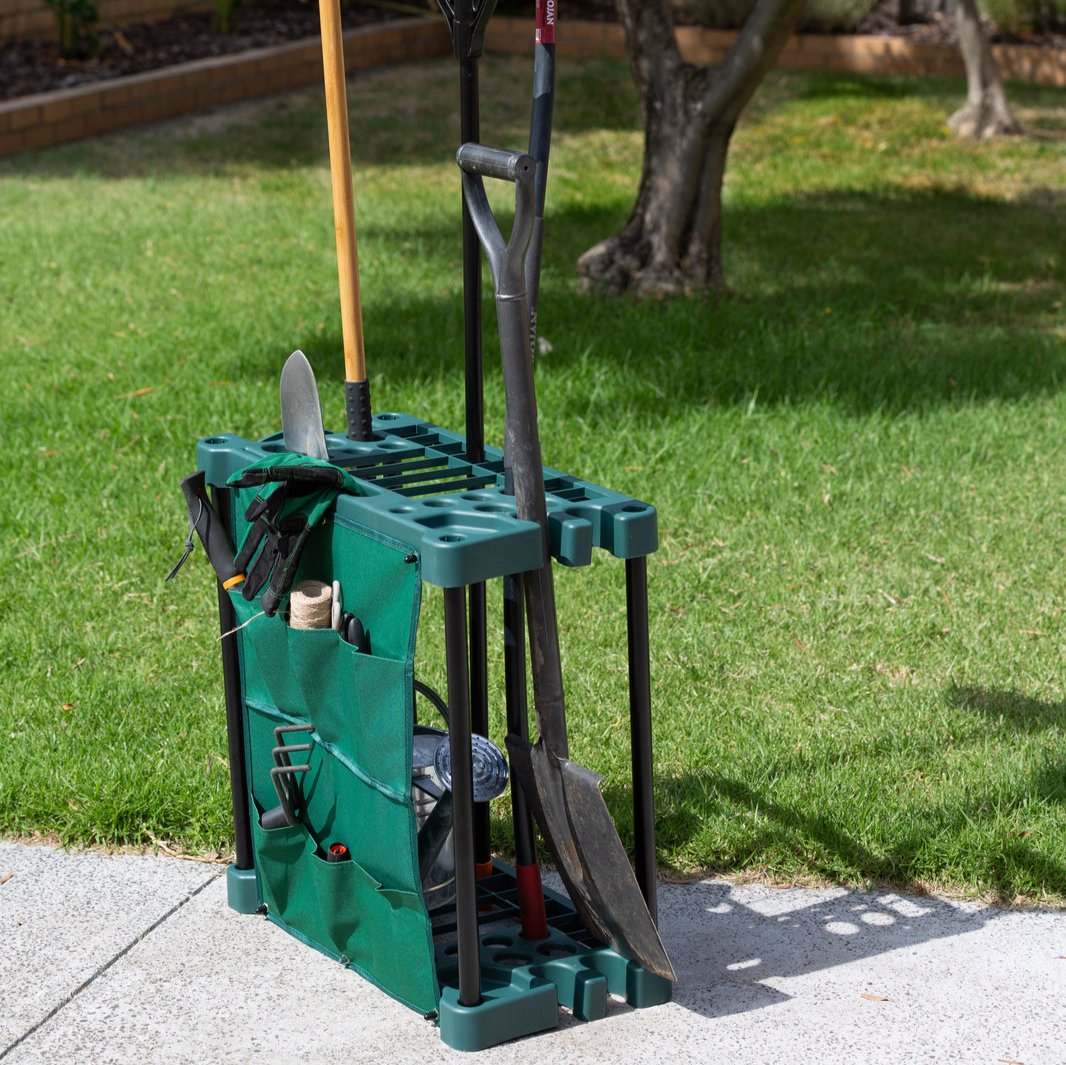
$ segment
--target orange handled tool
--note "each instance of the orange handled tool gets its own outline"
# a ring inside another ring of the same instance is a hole
[[[319,0],[324,80],[337,255],[345,371],[345,395],[348,435],[351,439],[366,440],[371,438],[371,404],[366,369],[360,297],[359,276],[342,31],[339,0]]]

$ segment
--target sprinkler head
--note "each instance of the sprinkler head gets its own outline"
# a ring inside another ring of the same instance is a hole
[[[474,734],[471,738],[473,789],[474,802],[487,802],[501,795],[506,789],[508,777],[508,766],[504,754],[493,744],[482,736]],[[446,788],[451,789],[451,758],[450,739],[444,738],[437,749],[434,762],[437,775]]]

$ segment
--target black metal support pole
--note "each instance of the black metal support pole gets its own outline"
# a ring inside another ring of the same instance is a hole
[[[461,588],[444,588],[445,626],[448,700],[450,711],[450,729],[453,811],[453,845],[455,866],[459,983],[459,1005],[475,1006],[481,1001],[481,989],[473,830],[473,804],[465,589]]]
[[[464,195],[462,202],[463,292],[464,310],[466,438],[468,459],[476,462],[484,459],[484,427],[481,264],[481,247]],[[478,143],[480,138],[479,105],[479,81],[477,59],[462,57],[459,62],[461,143]]]
[[[484,582],[469,586],[470,678],[471,730],[487,738],[489,730],[488,713],[487,623],[486,588]],[[489,875],[492,869],[492,859],[490,829],[490,808],[488,803],[477,803],[474,808],[474,837],[475,859],[479,876]]]
[[[644,556],[626,560],[626,592],[634,815],[636,864],[636,876],[653,920],[657,920],[657,878],[654,819],[652,734],[647,577],[647,562]]]
[[[466,450],[469,461],[478,462],[484,460],[484,426],[481,265],[481,247],[464,196],[462,203],[463,282],[466,409]],[[485,584],[469,586],[470,679],[471,723],[472,731],[488,737],[487,616]],[[462,56],[459,62],[461,143],[477,143],[480,137],[478,61],[476,57]],[[474,815],[475,859],[481,873],[491,868],[490,811],[487,804],[477,804]]]
[[[228,752],[235,840],[235,865],[237,869],[250,869],[254,867],[254,855],[252,842],[245,754],[243,709],[241,695],[240,666],[237,634],[232,634],[221,640],[221,647],[226,713],[228,740]],[[228,593],[218,584],[220,632],[224,634],[232,631],[238,624]],[[223,526],[232,536],[230,494],[227,489],[213,489],[213,501]]]

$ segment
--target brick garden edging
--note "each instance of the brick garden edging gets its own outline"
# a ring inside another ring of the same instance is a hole
[[[104,81],[0,103],[0,157],[118,129],[312,84],[322,84],[322,50],[318,37],[279,46],[181,64],[148,73]],[[432,20],[418,18],[347,31],[344,35],[346,70],[357,70],[451,54],[451,43],[443,19]]]
[[[322,82],[321,47],[317,37],[280,46],[192,62],[151,72],[0,103],[0,157],[191,112]],[[926,75],[960,75],[964,70],[955,46],[918,44],[897,37],[830,37],[809,35],[792,37],[777,63],[783,68]],[[450,55],[451,45],[443,20],[417,18],[351,30],[344,35],[346,68],[350,71]],[[1003,78],[1066,87],[1066,62],[1063,51],[1003,45],[993,47]],[[558,46],[561,55],[625,57],[621,27],[611,23],[569,22]],[[686,60],[704,63],[720,61],[735,37],[733,33],[682,26],[677,35]],[[499,54],[528,54],[532,46],[528,21],[501,18],[490,24],[486,48]]]
[[[808,35],[794,35],[784,47],[776,65],[782,68],[864,73],[963,76],[962,58],[954,45],[916,43],[900,37]],[[1066,51],[1016,45],[992,45],[1002,78],[1066,88]],[[557,45],[560,55],[626,57],[622,28],[617,24],[598,22],[567,22]],[[690,62],[704,64],[721,61],[736,37],[735,32],[688,26],[676,30],[683,58]],[[524,54],[531,48],[528,24],[521,20],[502,18],[490,23],[486,46],[497,53]]]

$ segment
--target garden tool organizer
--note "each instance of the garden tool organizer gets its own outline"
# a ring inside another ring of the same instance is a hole
[[[235,588],[218,590],[222,641],[237,859],[228,871],[228,903],[242,914],[260,911],[299,939],[332,956],[424,1015],[437,1019],[446,1044],[472,1050],[558,1025],[560,1005],[589,1021],[603,1016],[609,994],[640,1008],[669,1000],[672,984],[595,941],[564,894],[545,891],[548,935],[537,941],[521,936],[515,870],[498,860],[467,897],[432,911],[424,901],[419,874],[412,773],[415,641],[423,581],[444,588],[449,712],[453,745],[459,743],[469,708],[466,596],[470,585],[540,565],[539,529],[514,517],[514,499],[504,491],[502,452],[486,447],[483,462],[469,462],[462,437],[412,416],[387,412],[374,417],[374,440],[358,442],[327,432],[330,458],[354,476],[366,494],[339,496],[334,511],[308,538],[295,579],[339,580],[346,606],[363,621],[373,652],[362,653],[331,629],[293,630],[281,613],[267,618]],[[652,913],[656,908],[647,611],[646,556],[657,547],[657,517],[653,506],[546,467],[551,552],[558,563],[586,566],[599,548],[624,561],[626,578],[637,873]],[[255,461],[285,450],[279,433],[255,442],[231,435],[208,436],[197,444],[197,460],[233,544],[243,538],[243,510],[254,491],[227,486],[230,477]],[[278,749],[291,743],[308,746],[290,759],[299,772],[298,824],[265,829],[260,822],[277,804]],[[456,861],[474,862],[457,837],[472,833],[473,804],[456,809]],[[460,972],[480,986],[477,1004],[460,1003]],[[333,863],[327,854],[332,843],[345,844],[351,859]],[[471,941],[463,941],[459,930],[464,921],[476,929]]]
[[[227,877],[229,905],[240,913],[262,912],[292,935],[348,966],[440,1027],[445,1044],[472,1051],[558,1025],[560,1006],[586,1021],[603,1017],[611,994],[638,1008],[670,999],[673,974],[655,930],[656,892],[646,558],[657,546],[657,516],[652,505],[541,465],[531,375],[528,392],[534,464],[523,472],[512,375],[508,380],[508,454],[485,445],[481,415],[480,252],[470,213],[464,198],[467,430],[463,436],[406,413],[378,413],[360,433],[310,432],[308,440],[324,439],[328,465],[346,471],[345,487],[311,528],[300,528],[298,556],[277,556],[294,582],[321,581],[341,592],[345,620],[331,628],[297,629],[261,590],[246,599],[240,567],[228,564],[256,518],[257,487],[240,481],[252,464],[291,463],[284,430],[256,441],[232,435],[207,436],[197,444],[198,474],[183,483],[191,519],[216,567],[236,849]],[[539,743],[529,745],[523,593],[530,604],[530,645],[534,646],[535,596],[551,592],[551,560],[569,567],[589,566],[594,550],[605,551],[625,564],[635,863],[631,868],[598,792],[598,777],[568,761],[560,690],[555,751],[545,743],[546,714],[533,662]],[[503,646],[517,867],[491,858],[487,806],[479,797],[470,747],[488,734],[486,581],[504,581]],[[428,887],[419,834],[439,812],[418,782],[432,776],[426,751],[438,731],[417,723],[415,702],[422,695],[435,703],[446,719],[449,828],[452,881]],[[416,640],[424,583],[443,589],[447,699],[415,680]],[[491,3],[442,2],[463,74],[463,141],[478,140],[468,94]],[[466,196],[477,192],[478,172],[498,177],[535,160],[468,143],[460,154]],[[536,309],[528,309],[519,271],[510,334],[500,325],[506,375],[524,367]],[[568,894],[541,890],[533,848],[531,809],[560,867]],[[614,861],[583,877],[581,837],[598,821],[608,826]],[[575,834],[560,841],[544,828],[545,806],[570,816]],[[637,909],[645,927],[644,949],[621,927]],[[534,770],[549,763],[560,795],[546,795]],[[538,520],[522,520],[532,467]],[[604,868],[628,882],[604,895]],[[488,258],[508,252],[497,233]],[[497,306],[509,309],[497,276]],[[539,173],[538,213],[543,209],[543,174]],[[559,856],[573,850],[577,869]],[[531,288],[539,268],[539,232]],[[525,784],[515,775],[521,755]]]

